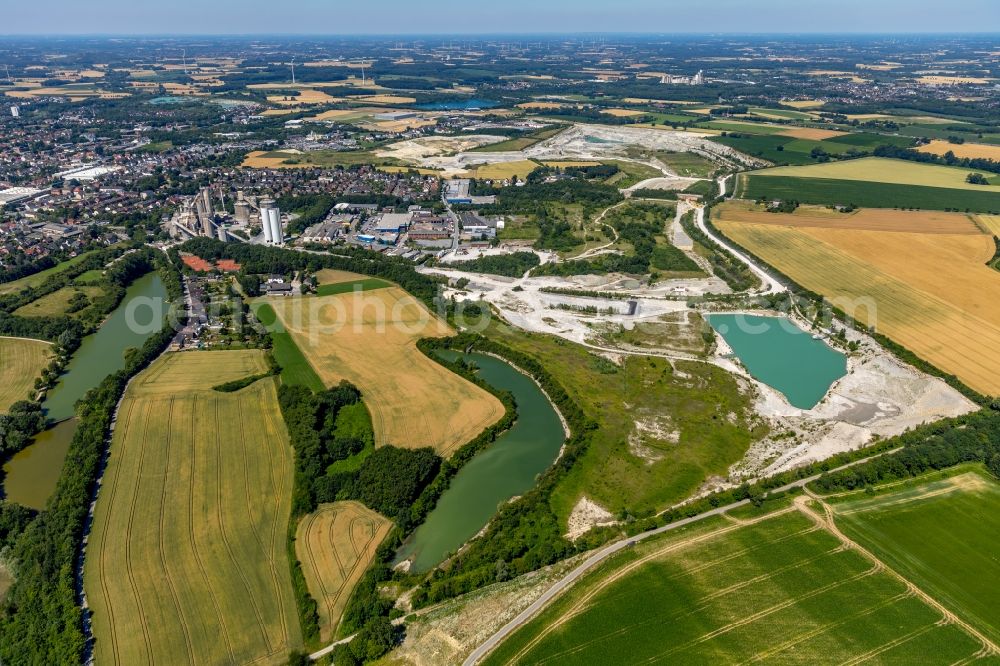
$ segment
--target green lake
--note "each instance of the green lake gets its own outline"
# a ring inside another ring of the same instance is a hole
[[[74,415],[74,405],[87,391],[96,386],[109,374],[125,368],[124,351],[131,347],[140,347],[154,332],[159,331],[167,311],[167,293],[162,281],[155,271],[137,279],[130,285],[119,307],[107,318],[98,331],[83,340],[80,347],[74,354],[59,382],[47,395],[43,404],[49,420],[60,421]]]
[[[479,366],[478,375],[493,387],[513,393],[517,408],[517,421],[488,448],[478,454],[458,472],[429,515],[397,552],[397,561],[411,560],[410,570],[420,572],[428,570],[442,561],[480,531],[495,514],[502,503],[533,488],[538,476],[554,462],[565,439],[564,430],[558,415],[549,401],[532,379],[497,358],[473,352],[463,357]],[[451,360],[460,356],[455,352],[441,352],[442,356]]]
[[[57,384],[47,395],[43,403],[48,418],[56,424],[36,437],[33,443],[13,456],[4,466],[4,492],[7,498],[32,508],[41,509],[55,488],[70,441],[76,428],[74,405],[89,390],[96,387],[107,375],[125,368],[124,351],[131,347],[141,347],[145,341],[161,328],[168,306],[166,289],[158,273],[152,272],[135,280],[129,287],[121,303],[96,332],[83,340]]]
[[[725,340],[751,376],[781,392],[793,406],[803,409],[810,409],[820,402],[835,381],[846,374],[846,356],[798,327],[787,318],[740,314],[714,314],[707,317],[710,324]]]

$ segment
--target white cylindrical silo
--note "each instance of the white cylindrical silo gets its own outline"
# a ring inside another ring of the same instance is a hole
[[[268,243],[272,242],[271,228],[269,215],[268,213],[269,209],[263,206],[260,209],[260,216],[265,242]]]
[[[279,210],[276,208],[272,208],[269,212],[272,240],[275,245],[283,245],[283,231],[281,227],[280,214]]]

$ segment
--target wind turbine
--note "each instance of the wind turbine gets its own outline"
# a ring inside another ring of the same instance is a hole
[[[362,62],[361,66],[362,74],[362,86],[363,88],[366,84],[365,64]]]
[[[7,79],[9,83],[13,83],[13,82],[9,73],[9,66],[6,64],[4,65]]]
[[[293,56],[291,61],[291,65],[292,83],[294,84],[296,83],[295,72],[295,56]]]
[[[186,49],[182,49],[182,58],[184,71],[187,76],[189,74],[186,62]]]

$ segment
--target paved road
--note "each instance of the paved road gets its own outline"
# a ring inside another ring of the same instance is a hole
[[[787,291],[787,287],[769,274],[743,253],[735,248],[728,242],[715,235],[707,226],[704,219],[704,207],[697,207],[695,216],[696,226],[712,240],[750,268],[762,280],[764,287],[757,293],[782,293]]]
[[[542,594],[537,600],[500,629],[471,653],[467,659],[463,662],[463,666],[472,666],[478,662],[511,634],[523,625],[563,591],[605,559],[637,542],[726,512],[747,504],[750,500],[742,500],[737,502],[662,526],[613,543],[597,551]],[[803,486],[819,478],[820,473],[785,485],[771,491],[776,493]],[[831,472],[854,466],[885,454],[880,453],[834,468]]]

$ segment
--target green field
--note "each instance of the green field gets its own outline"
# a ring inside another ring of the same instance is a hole
[[[836,521],[846,534],[871,550],[885,562],[996,643],[1000,643],[1000,561],[997,557],[997,537],[1000,533],[1000,483],[981,468],[965,467],[943,475],[938,473],[894,487],[874,497],[856,494],[834,504]]]
[[[811,121],[815,119],[815,116],[805,112],[782,108],[749,107],[749,112],[752,114],[761,115],[765,117],[772,116],[793,120]]]
[[[557,134],[565,129],[566,125],[558,125],[554,127],[548,127],[534,131],[499,142],[473,148],[468,152],[497,152],[520,151],[532,146]]]
[[[5,412],[14,402],[28,399],[34,391],[34,382],[41,374],[52,356],[51,344],[40,340],[31,340],[16,338],[0,337],[0,414]]]
[[[620,367],[592,354],[586,348],[549,335],[529,334],[494,321],[485,335],[538,359],[588,415],[598,423],[590,445],[555,488],[552,499],[553,509],[564,523],[583,494],[615,514],[626,509],[635,514],[664,508],[689,496],[711,475],[725,475],[729,466],[741,459],[752,442],[766,434],[749,423],[750,398],[741,394],[733,376],[709,363],[676,361],[673,365],[663,358],[631,357]],[[700,336],[700,328],[695,327],[691,335]]]
[[[69,307],[70,300],[78,293],[82,293],[91,301],[102,294],[103,290],[99,287],[89,286],[81,286],[79,287],[64,287],[26,304],[14,311],[14,315],[24,317],[52,317],[66,314]],[[76,312],[81,312],[84,308]]]
[[[780,125],[771,125],[759,123],[734,121],[711,120],[698,125],[702,127],[730,132],[749,133],[760,135],[765,135],[780,134],[787,131],[788,127]]]
[[[96,509],[85,560],[84,585],[93,614],[96,664],[197,663],[287,664],[288,652],[303,645],[288,559],[287,536],[293,480],[292,452],[278,406],[275,378],[268,377],[234,393],[216,392],[210,386],[267,371],[263,351],[173,352],[158,359],[130,385],[123,400]]]
[[[317,292],[317,296],[327,296],[358,291],[364,291],[383,288],[393,286],[390,282],[377,278],[369,277],[355,280],[330,284],[318,285]]]
[[[651,178],[662,177],[663,173],[660,170],[648,165],[636,162],[617,160],[602,160],[603,164],[618,166],[620,171],[609,178],[604,183],[615,186],[620,189],[624,189],[644,180]]]
[[[772,663],[827,664],[856,662],[946,664],[974,658],[982,645],[957,625],[941,623],[941,614],[909,592],[905,584],[877,567],[856,550],[843,548],[840,538],[795,509],[775,512],[747,525],[714,518],[621,551],[585,577],[496,649],[483,664],[740,663],[763,661]]]
[[[251,305],[255,315],[263,326],[270,332],[273,345],[272,353],[275,359],[282,369],[281,378],[283,383],[291,385],[302,385],[318,392],[323,391],[326,387],[288,332],[281,325],[273,308],[269,303],[258,301]]]
[[[880,145],[892,145],[907,147],[913,144],[912,138],[862,133],[848,134],[823,140],[799,139],[792,137],[773,134],[747,134],[745,129],[739,136],[725,136],[709,137],[712,141],[728,146],[750,155],[756,156],[777,164],[785,164],[793,166],[817,164],[817,159],[811,156],[812,151],[817,148],[832,156],[841,156],[853,151],[868,151]]]
[[[795,141],[792,137],[773,135],[752,135],[742,134],[738,136],[720,136],[710,137],[710,140],[735,149],[747,154],[778,164],[811,164],[816,161],[810,156],[809,151],[804,152],[786,151],[785,146]]]
[[[716,165],[710,160],[693,153],[660,151],[655,155],[660,159],[676,173],[681,176],[703,178],[709,178],[716,170]]]
[[[104,276],[104,269],[93,269],[85,272],[75,278],[74,284],[83,285],[94,283],[100,281]]]
[[[842,204],[873,208],[914,208],[928,210],[942,210],[949,209],[987,213],[1000,212],[1000,193],[940,187],[819,178],[807,178],[788,176],[765,176],[752,174],[741,174],[739,179],[740,187],[735,196],[753,200],[764,199],[793,200],[803,203],[830,205]]]
[[[14,281],[0,284],[0,295],[17,292],[26,287],[35,287],[41,285],[49,276],[60,273],[71,268],[85,259],[90,253],[84,253],[61,263],[56,266],[27,277],[22,278]]]
[[[909,147],[913,145],[914,141],[911,137],[869,133],[853,133],[838,137],[834,139],[837,143],[850,145],[867,148],[872,148],[882,145],[890,145],[900,147]]]

